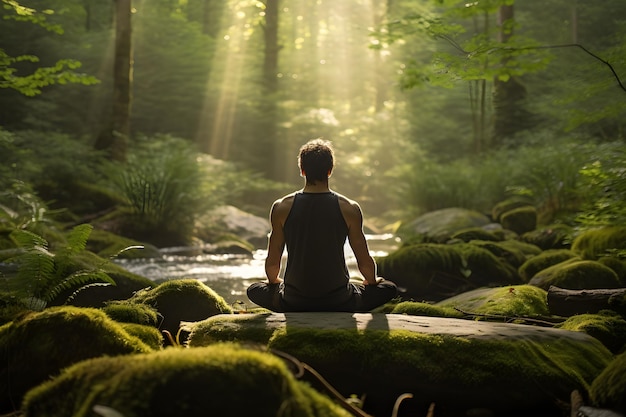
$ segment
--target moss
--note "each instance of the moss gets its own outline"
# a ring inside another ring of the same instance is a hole
[[[455,317],[459,318],[463,316],[463,314],[452,308],[443,307],[423,302],[412,302],[406,301],[397,304],[391,312],[393,314],[401,314],[436,317]]]
[[[576,258],[576,254],[570,250],[564,249],[554,249],[550,250],[547,250],[537,255],[530,258],[523,264],[519,268],[519,274],[526,283],[539,272],[549,267],[570,259]]]
[[[535,245],[543,250],[556,249],[566,249],[570,246],[569,242],[570,242],[573,231],[571,227],[563,224],[554,224],[552,225],[543,226],[531,231],[525,233],[520,236],[520,239],[525,242]]]
[[[177,334],[181,321],[198,321],[217,314],[232,314],[233,310],[222,297],[209,287],[195,279],[182,279],[163,282],[155,288],[142,291],[135,294],[129,301],[133,303],[144,303],[156,309],[163,318],[159,327],[163,330],[167,330],[172,334]]]
[[[605,256],[598,259],[598,263],[599,262],[606,266],[610,268],[617,274],[620,281],[621,286],[626,286],[626,261],[620,258],[613,256]]]
[[[615,358],[592,383],[590,391],[590,396],[594,406],[612,410],[619,413],[626,414],[626,351],[615,357]]]
[[[458,250],[465,262],[466,268],[469,273],[468,277],[476,287],[491,285],[498,285],[517,284],[521,282],[517,274],[517,270],[494,255],[491,251],[473,244],[456,244],[452,246]]]
[[[571,317],[559,325],[559,327],[567,330],[580,331],[590,335],[601,341],[606,347],[614,353],[621,351],[626,344],[626,320],[618,314],[614,312],[605,310],[595,314],[582,314]]]
[[[250,314],[234,315],[231,317],[220,316],[219,319],[211,318],[198,322],[194,323],[186,329],[190,332],[187,342],[188,347],[205,346],[222,341],[245,341],[262,344],[266,344],[272,336],[274,330],[265,326],[266,318],[270,313],[265,314]]]
[[[437,306],[445,308],[458,308],[466,312],[479,314],[494,315],[510,317],[522,317],[545,316],[550,315],[547,304],[547,293],[546,291],[531,285],[517,285],[504,287],[480,289],[465,293],[437,303]]]
[[[598,262],[589,260],[582,260],[570,259],[547,268],[536,274],[528,283],[537,286],[546,290],[552,285],[562,288],[571,289],[587,289],[610,288],[618,288],[620,284],[618,276],[613,270]]]
[[[509,241],[497,242],[474,240],[468,243],[470,243],[485,249],[489,251],[499,259],[517,269],[520,265],[526,261],[527,256],[524,250],[530,250],[522,246],[523,242],[518,242],[520,245],[508,242],[517,242],[515,241]]]
[[[626,251],[626,226],[613,226],[599,229],[589,230],[584,232],[575,238],[572,244],[572,250],[580,255],[584,259],[589,259],[594,260],[600,257],[609,254],[610,250]]]
[[[533,230],[537,227],[537,210],[531,206],[526,206],[510,210],[502,214],[500,221],[504,228],[515,232],[520,235]]]
[[[28,314],[0,328],[0,381],[10,381],[10,384],[0,384],[0,412],[13,411],[13,404],[19,404],[26,391],[60,372],[63,368],[85,359],[106,355],[114,356],[140,352],[147,352],[152,349],[139,339],[127,333],[122,327],[99,310],[73,307],[54,307],[41,312]]]
[[[18,299],[12,294],[4,291],[0,291],[0,325],[2,325],[10,322],[21,315],[28,313],[31,311],[24,303],[24,302]]]
[[[283,361],[273,355],[228,344],[220,344],[210,347],[190,349],[168,349],[160,352],[126,358],[101,358],[77,365],[64,372],[62,376],[31,391],[23,404],[26,415],[71,415],[77,417],[92,415],[92,407],[97,404],[105,404],[127,417],[154,415],[183,415],[188,417],[213,415],[226,416],[237,416],[248,415],[253,408],[255,416],[266,417],[280,416],[289,417],[320,417],[349,416],[346,411],[302,382],[295,380]]]
[[[134,323],[120,323],[121,327],[129,334],[138,338],[147,345],[154,350],[160,350],[164,345],[164,338],[162,333],[156,328],[152,326],[145,325]]]
[[[495,241],[502,240],[494,233],[486,230],[482,228],[475,227],[461,230],[455,233],[451,237],[451,239],[457,239],[461,240],[465,242],[469,242],[472,240]]]
[[[121,301],[112,301],[107,303],[102,309],[109,317],[118,322],[125,323],[133,323],[157,327],[158,325],[158,314],[155,308],[149,305],[141,303],[134,303],[127,300]]]
[[[532,206],[532,202],[527,199],[519,197],[513,197],[497,203],[492,209],[491,212],[492,219],[496,222],[501,222],[501,216],[505,213],[518,208]]]

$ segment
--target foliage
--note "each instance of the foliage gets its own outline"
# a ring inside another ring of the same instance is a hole
[[[27,96],[34,96],[40,94],[43,87],[55,84],[79,83],[85,85],[92,85],[98,82],[96,78],[87,74],[77,73],[75,70],[81,67],[81,63],[72,59],[60,59],[53,66],[36,68],[30,75],[18,75],[18,64],[27,62],[37,64],[40,59],[34,55],[24,54],[13,57],[6,53],[4,49],[0,47],[0,89],[7,88],[14,89]],[[4,19],[30,23],[38,25],[49,31],[61,34],[62,30],[59,25],[47,23],[46,15],[54,12],[50,10],[39,13],[35,10],[21,5],[15,0],[2,0],[5,12]]]
[[[86,242],[92,229],[92,225],[85,224],[74,227],[68,234],[66,243],[54,254],[49,251],[47,241],[39,235],[25,230],[17,229],[11,232],[11,237],[23,252],[7,261],[18,263],[18,270],[16,276],[8,280],[11,291],[26,302],[30,308],[37,310],[45,308],[47,304],[62,292],[70,290],[77,292],[91,283],[107,283],[115,286],[114,281],[104,272],[98,269],[88,270],[76,269],[73,261],[75,256],[85,249]]]

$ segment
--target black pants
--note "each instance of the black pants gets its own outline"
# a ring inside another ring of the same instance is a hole
[[[258,282],[249,286],[247,290],[247,297],[254,303],[260,306],[275,312],[320,311],[367,312],[391,300],[397,295],[398,291],[396,286],[393,282],[384,280],[376,285],[357,285],[350,283],[352,287],[352,294],[349,301],[340,305],[328,306],[324,304],[324,300],[320,299],[316,307],[293,305],[288,305],[283,299],[283,284],[269,284],[265,282]]]

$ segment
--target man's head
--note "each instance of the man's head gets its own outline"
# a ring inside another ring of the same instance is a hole
[[[302,173],[306,178],[307,183],[315,183],[319,181],[326,182],[334,167],[334,153],[330,142],[320,139],[313,139],[303,145],[300,149],[298,160],[298,165]]]

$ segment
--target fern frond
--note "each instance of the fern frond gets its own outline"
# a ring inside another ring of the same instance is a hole
[[[43,295],[47,301],[51,301],[63,291],[68,290],[76,290],[87,284],[95,282],[102,283],[107,283],[111,285],[116,285],[115,281],[107,274],[102,271],[95,270],[97,271],[78,271],[70,275],[57,283],[46,291]]]
[[[90,224],[82,224],[74,227],[69,233],[67,237],[67,244],[62,250],[64,256],[70,256],[79,253],[85,249],[87,241],[94,227]]]
[[[109,283],[95,282],[97,283],[92,283],[84,285],[79,288],[72,293],[65,301],[66,304],[71,302],[80,292],[89,288],[96,287],[104,287],[113,285]]]
[[[48,242],[42,237],[34,233],[27,230],[20,229],[16,229],[11,232],[9,236],[14,243],[19,247],[26,248],[28,249],[37,246],[47,249],[48,247]]]
[[[17,274],[11,281],[11,290],[19,296],[29,296],[41,297],[41,290],[47,286],[49,281],[54,274],[55,266],[54,255],[48,251],[45,247],[38,246],[34,246],[28,249],[7,261],[14,262],[18,265]]]

